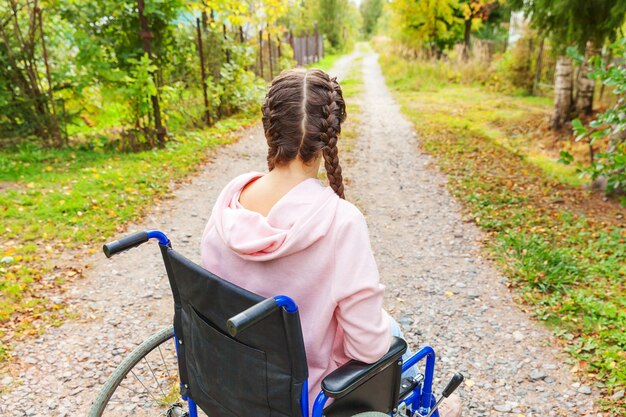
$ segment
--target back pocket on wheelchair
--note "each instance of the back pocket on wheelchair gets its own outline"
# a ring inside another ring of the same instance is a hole
[[[185,350],[191,397],[210,417],[242,417],[246,416],[269,417],[270,413],[268,402],[267,379],[267,361],[265,352],[243,344],[223,333],[202,317],[191,307],[190,330]]]

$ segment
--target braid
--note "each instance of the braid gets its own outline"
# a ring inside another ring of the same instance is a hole
[[[271,140],[270,142],[271,135],[269,135],[270,121],[270,114],[271,114],[269,102],[270,102],[270,97],[266,97],[261,108],[262,112],[262,123],[264,131],[266,134],[266,141],[268,144],[268,150],[267,159],[268,167],[270,171],[274,168],[275,164],[275,158],[277,147],[271,146]]]
[[[338,160],[337,135],[340,131],[340,124],[337,115],[339,107],[337,104],[337,93],[333,87],[328,93],[328,104],[322,107],[322,118],[321,123],[323,130],[320,136],[320,140],[324,143],[324,147],[322,153],[325,163],[325,167],[330,186],[340,198],[345,199],[344,187],[343,185],[342,170]]]

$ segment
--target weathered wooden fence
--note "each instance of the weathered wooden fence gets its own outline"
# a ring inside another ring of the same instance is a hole
[[[283,54],[283,47],[291,46],[293,53],[293,59],[298,66],[302,66],[317,62],[324,57],[324,48],[323,35],[319,34],[317,29],[317,25],[315,25],[311,34],[304,32],[302,36],[295,37],[292,32],[285,33],[283,36],[271,36],[267,31],[259,30],[257,38],[255,73],[264,78],[270,80],[280,71],[280,60]]]
[[[323,36],[315,32],[312,36],[305,33],[304,36],[298,37],[294,37],[290,34],[290,43],[294,52],[294,59],[298,66],[302,66],[317,62],[324,57],[324,49]]]

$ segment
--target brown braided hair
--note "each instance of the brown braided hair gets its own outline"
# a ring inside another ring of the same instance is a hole
[[[346,118],[346,110],[341,88],[336,80],[321,70],[292,69],[284,71],[273,80],[262,107],[262,118],[268,149],[267,161],[270,172],[275,166],[287,163],[299,156],[306,164],[321,155],[324,157],[326,171],[330,186],[340,198],[345,198],[341,166],[338,159],[337,141],[341,130],[341,124]]]

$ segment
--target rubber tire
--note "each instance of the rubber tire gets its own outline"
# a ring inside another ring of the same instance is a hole
[[[111,397],[122,381],[134,366],[145,356],[160,345],[173,338],[174,334],[174,329],[172,325],[154,334],[143,342],[128,356],[122,361],[107,381],[96,399],[95,399],[88,415],[90,417],[101,417],[103,412]]]

